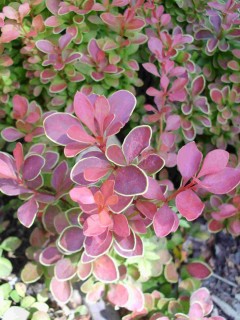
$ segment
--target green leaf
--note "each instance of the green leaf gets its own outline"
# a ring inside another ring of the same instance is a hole
[[[4,278],[8,277],[11,273],[13,268],[11,262],[7,259],[3,257],[0,257],[0,278]]]
[[[41,311],[36,311],[33,315],[31,319],[32,320],[50,320],[50,319],[49,315],[45,312]]]
[[[23,298],[20,305],[25,309],[29,309],[33,304],[34,302],[35,304],[36,299],[34,297],[30,296],[25,296],[27,297]]]
[[[28,262],[24,267],[21,273],[21,278],[24,283],[32,283],[37,281],[41,277],[43,272],[40,266],[31,262]]]
[[[181,227],[186,228],[190,228],[191,227],[190,223],[186,220],[182,219],[180,219],[179,224]]]
[[[11,299],[15,302],[18,303],[19,303],[21,299],[17,291],[15,290],[13,290],[10,294]]]
[[[48,291],[49,290],[45,289],[44,290],[37,294],[37,301],[40,302],[45,302],[47,301],[49,297],[48,295]]]
[[[75,314],[79,316],[87,316],[89,314],[89,310],[88,309],[85,305],[83,305],[79,306],[75,311]]]
[[[3,250],[10,252],[14,252],[21,244],[22,241],[18,238],[13,236],[11,237],[9,237],[4,240],[0,246]]]
[[[10,308],[12,301],[8,300],[2,300],[4,301],[0,301],[0,317]]]
[[[6,300],[6,298],[7,300],[11,291],[12,290],[10,284],[8,283],[4,283],[6,284],[2,284],[0,287],[0,297],[1,297]]]
[[[19,296],[24,297],[25,297],[26,291],[26,285],[23,283],[20,282],[15,284],[15,289],[19,295]]]

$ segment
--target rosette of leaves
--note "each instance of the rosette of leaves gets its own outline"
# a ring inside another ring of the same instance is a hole
[[[206,54],[210,56],[214,54],[216,51],[225,52],[229,50],[239,36],[240,34],[240,30],[238,26],[239,22],[239,4],[232,0],[228,0],[227,2],[223,4],[217,1],[211,2],[208,3],[207,14],[204,18],[204,21],[199,24],[195,29],[195,39],[202,41],[205,45],[205,50]]]
[[[12,236],[10,236],[2,241],[0,245],[0,279],[7,279],[10,275],[12,271],[13,268],[12,263],[8,257],[11,257],[14,253],[15,250],[21,245],[21,241],[19,238]],[[3,229],[5,229],[4,222],[1,224],[3,225]],[[7,258],[6,256],[7,253]]]
[[[184,29],[188,29],[188,33],[192,28],[192,25],[194,25],[194,23],[197,23],[202,20],[202,17],[204,13],[208,2],[205,0],[196,0],[198,1],[190,0],[186,1],[182,0],[172,0],[170,1],[165,1],[164,5],[165,7],[166,12],[170,14],[175,24],[179,24],[180,23]]]
[[[1,134],[4,140],[11,142],[24,138],[25,141],[31,142],[34,137],[38,137],[43,135],[42,118],[42,110],[40,106],[33,100],[30,104],[25,97],[18,95],[14,95],[12,102],[13,106],[12,117],[16,122],[14,127],[8,127],[2,130]]]
[[[169,115],[166,119],[166,131],[174,131],[180,128],[184,137],[187,141],[191,141],[195,139],[197,134],[200,135],[202,134],[212,126],[211,119],[211,112],[209,104],[207,98],[200,94],[204,91],[205,85],[205,80],[203,76],[196,76],[191,82],[191,87],[187,90],[188,94],[186,100],[182,103],[180,112],[178,112],[178,115]]]
[[[239,142],[238,137],[240,130],[240,119],[239,114],[240,110],[239,108],[240,96],[236,87],[225,86],[221,88],[215,85],[211,85],[210,92],[210,96],[213,103],[212,108],[212,119],[213,125],[209,132],[214,133],[214,137],[212,138],[212,142],[218,146],[222,148],[226,148],[228,143],[237,147]]]
[[[44,291],[38,293],[37,298],[27,294],[27,287],[24,283],[18,282],[13,287],[8,283],[0,285],[0,315],[3,320],[11,319],[16,320],[18,319],[25,320],[29,319],[34,320],[50,320],[50,316],[48,312],[49,311],[49,307],[47,303],[48,297],[47,293]]]
[[[234,196],[227,199],[221,198],[213,195],[210,199],[210,206],[206,215],[208,222],[208,228],[210,232],[215,233],[219,232],[224,229],[234,236],[239,236],[240,232],[240,217],[239,213],[240,207],[240,197],[238,192]]]

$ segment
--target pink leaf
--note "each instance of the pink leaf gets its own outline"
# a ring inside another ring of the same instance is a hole
[[[102,15],[100,16],[103,21],[104,22],[112,27],[114,27],[114,30],[118,25],[118,21],[117,17],[110,13],[102,13],[104,14],[100,14]]]
[[[13,151],[13,155],[16,163],[16,168],[18,173],[19,173],[21,169],[23,164],[24,164],[24,160],[23,147],[21,143],[17,143],[16,146]]]
[[[81,92],[77,92],[74,97],[74,110],[78,118],[90,129],[92,133],[96,134],[94,120],[94,109],[90,101],[87,97],[86,95],[85,95]]]
[[[122,148],[127,162],[128,164],[132,163],[135,158],[139,156],[142,151],[149,147],[152,133],[151,128],[148,126],[140,126],[131,130],[124,140]]]
[[[145,63],[141,65],[150,73],[158,77],[160,77],[159,73],[156,66],[154,64],[150,63]]]
[[[202,154],[198,149],[195,143],[196,142],[190,142],[181,148],[178,153],[177,158],[177,163],[178,169],[180,172],[184,180],[184,184],[191,178],[195,175],[199,169],[200,164],[202,159]]]
[[[190,304],[192,305],[196,303],[199,303],[201,306],[203,310],[205,315],[207,315],[212,312],[213,307],[213,303],[211,298],[210,293],[208,289],[204,287],[203,287],[193,292],[190,298]],[[213,320],[215,319],[211,318],[209,319]]]
[[[117,281],[118,277],[119,277],[118,270],[114,261],[113,260],[113,259],[106,255],[103,255],[95,260],[93,263],[93,273],[96,278],[101,281],[107,283],[105,282],[110,282]]]
[[[145,193],[147,189],[147,177],[143,171],[137,167],[133,165],[129,165],[129,166],[118,168],[116,172],[115,183],[115,192],[121,195],[130,196],[139,195]]]
[[[126,251],[130,251],[134,250],[136,243],[136,239],[134,234],[131,230],[130,233],[127,237],[125,236],[126,237],[117,236],[119,235],[115,234],[115,240],[117,244],[122,250]]]
[[[217,104],[221,105],[223,100],[223,96],[221,91],[218,89],[212,89],[210,92],[211,99]]]
[[[59,192],[60,191],[65,189],[67,190],[71,187],[72,183],[69,176],[69,171],[67,162],[63,161],[54,169],[53,173],[51,183],[54,189]]]
[[[181,124],[181,120],[180,116],[176,115],[170,115],[167,119],[166,131],[171,131],[179,129]]]
[[[136,206],[139,211],[146,217],[151,220],[153,220],[155,214],[157,210],[157,206],[153,203],[148,201],[138,200],[136,202]]]
[[[78,202],[85,204],[91,204],[95,203],[94,197],[90,189],[89,189],[85,187],[76,187],[69,192],[70,196],[73,201]]]
[[[167,236],[172,230],[174,226],[175,222],[175,212],[173,212],[166,204],[159,209],[157,211],[154,217],[153,224],[154,230],[157,236],[161,238]]]
[[[42,156],[38,155],[30,155],[25,159],[22,172],[23,172],[23,176],[24,180],[34,180],[41,172],[41,171],[45,164],[45,160]]]
[[[136,105],[136,99],[132,93],[126,90],[119,90],[111,95],[108,99],[110,105],[111,113],[115,115],[115,119],[111,122],[110,127],[114,126],[115,124],[120,122],[121,124],[121,128],[128,122],[131,115]]]
[[[26,98],[19,95],[15,95],[13,98],[13,117],[16,119],[21,119],[27,114],[28,108],[28,100]]]
[[[81,280],[84,280],[88,278],[92,271],[92,264],[90,263],[82,263],[81,260],[78,264],[77,272],[78,276]]]
[[[90,135],[80,126],[73,126],[68,129],[67,134],[70,139],[77,141],[81,143],[85,143],[90,145],[95,143],[96,142],[95,138],[94,138]]]
[[[106,151],[106,155],[109,160],[114,163],[120,166],[124,166],[126,165],[126,161],[121,148],[117,145],[110,145],[107,149]]]
[[[122,214],[115,214],[111,217],[113,217],[113,232],[119,236],[124,238],[129,236],[130,234],[130,229],[129,227],[127,218]]]
[[[54,142],[61,145],[66,145],[72,141],[67,135],[67,131],[73,126],[81,126],[78,120],[73,116],[69,114],[65,113],[54,113],[47,117],[44,121],[44,126],[45,132],[48,138]]]
[[[203,76],[202,75],[197,77],[193,80],[192,87],[192,95],[195,96],[200,95],[202,92],[204,88],[205,84],[205,80]]]
[[[9,6],[4,6],[2,10],[3,13],[5,17],[9,19],[16,20],[18,19],[18,14],[17,12],[13,7]]]
[[[55,52],[54,46],[50,41],[46,40],[38,40],[36,43],[36,47],[41,51],[45,53],[46,53],[50,54]]]
[[[238,211],[236,207],[231,204],[226,203],[219,206],[219,211],[217,212],[213,212],[212,215],[213,218],[218,221],[224,220],[230,217],[235,215],[237,212]]]
[[[5,140],[9,142],[13,142],[20,139],[24,137],[24,134],[18,131],[16,128],[12,127],[8,127],[8,128],[3,129],[1,133],[2,136],[4,140]]]
[[[38,207],[39,207],[36,201],[33,198],[26,202],[18,209],[17,214],[19,220],[25,227],[30,228],[32,225],[38,212]]]
[[[201,214],[205,206],[204,204],[196,194],[191,190],[185,190],[187,191],[180,192],[176,197],[176,206],[179,211],[183,217],[184,216],[188,221],[191,221],[197,219]]]
[[[70,279],[74,277],[76,273],[76,268],[73,264],[70,259],[66,258],[63,258],[56,263],[54,270],[55,276],[57,280],[61,281],[65,281]]]
[[[62,258],[62,253],[60,253],[56,246],[50,246],[46,248],[41,252],[39,259],[41,264],[45,265],[46,266],[54,265],[56,262]]]
[[[162,169],[165,163],[164,161],[159,155],[155,154],[149,154],[139,162],[138,167],[140,168],[149,175],[152,175],[156,173]]]
[[[138,257],[142,257],[143,255],[143,244],[141,238],[137,235],[134,237],[136,238],[135,245],[133,250],[123,250],[123,248],[116,242],[114,246],[115,248],[115,249],[119,255],[125,258]]]
[[[229,154],[227,151],[218,149],[212,151],[207,154],[203,162],[203,164],[201,169],[198,175],[198,178],[209,174],[213,174],[218,172],[224,169],[227,165],[229,158]]]
[[[55,299],[60,303],[65,304],[70,300],[72,293],[72,287],[70,282],[68,281],[60,281],[53,277],[50,284],[50,289]]]
[[[29,14],[29,13],[31,9],[30,10],[30,5],[28,3],[24,3],[20,5],[18,10],[19,12],[19,14],[21,18],[22,19]]]
[[[143,194],[143,197],[147,199],[158,200],[165,200],[162,189],[158,182],[154,179],[150,177],[148,177],[148,187],[147,191]]]
[[[200,183],[199,181],[199,186],[205,189],[209,192],[216,194],[225,194],[229,192],[235,188],[240,182],[240,170],[232,168],[226,167],[226,168],[214,174],[210,174],[205,177]]]
[[[90,171],[91,171],[92,168],[95,168],[95,174],[97,169],[102,170],[103,170],[103,174],[106,173],[107,169],[110,171],[110,167],[108,161],[93,156],[93,157],[84,158],[79,160],[73,168],[71,172],[71,177],[72,181],[78,184],[83,185],[88,185],[89,181],[85,179],[85,174],[91,178],[91,182],[95,182],[99,180],[98,179],[99,175],[95,176],[97,179],[94,181]],[[101,173],[100,178],[104,176]]]
[[[127,303],[129,297],[128,292],[128,291],[124,285],[120,284],[115,284],[111,285],[109,290],[108,291],[107,298],[109,302],[117,306],[121,307]]]
[[[129,296],[128,294],[128,296],[129,298],[127,302],[123,307],[131,311],[141,311],[144,307],[144,297],[142,291],[136,287],[132,285],[128,285],[127,288]]]
[[[102,234],[106,231],[106,227],[103,225],[102,224],[100,220],[99,214],[93,214],[85,220],[83,227],[83,231],[85,236],[89,237],[93,237],[98,236]]]
[[[61,234],[59,240],[59,244],[62,249],[69,253],[72,253],[80,251],[82,249],[84,240],[83,230],[79,227],[75,226],[69,226],[71,227],[67,227]]]
[[[94,257],[96,257],[105,253],[108,251],[112,243],[112,236],[111,232],[106,231],[106,232],[98,236],[94,237],[87,237],[85,241],[85,246],[86,252],[89,256]]]

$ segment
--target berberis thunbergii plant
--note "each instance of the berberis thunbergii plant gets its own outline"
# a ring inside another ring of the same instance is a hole
[[[117,309],[123,308],[123,319],[180,320],[223,320],[222,316],[211,316],[213,305],[208,288],[201,288],[201,280],[210,277],[213,270],[200,258],[192,258],[191,253],[182,249],[196,218],[205,217],[209,231],[215,233],[224,230],[235,236],[240,235],[239,193],[240,175],[238,151],[240,126],[239,104],[240,100],[240,49],[236,41],[240,36],[240,25],[239,3],[232,0],[225,2],[189,1],[191,12],[179,1],[164,2],[119,0],[110,1],[36,0],[0,3],[0,65],[1,139],[0,164],[0,190],[4,195],[18,197],[14,211],[23,228],[32,228],[26,253],[26,263],[20,273],[22,282],[30,284],[36,281],[44,282],[58,304],[67,304],[71,299],[74,285],[81,283],[81,293],[86,295],[86,300],[93,303],[102,298]],[[174,168],[179,179],[169,179],[170,166]],[[7,282],[12,269],[2,279]]]

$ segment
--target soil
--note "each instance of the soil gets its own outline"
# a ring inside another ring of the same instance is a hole
[[[213,313],[216,315],[220,315],[224,317],[228,320],[240,320],[240,249],[239,251],[240,243],[240,238],[234,238],[230,235],[224,232],[217,233],[219,234],[214,235],[204,244],[195,244],[197,254],[199,253],[206,258],[206,260],[213,269],[214,275],[203,282],[203,286],[207,287],[210,291],[214,301],[215,305]]]

